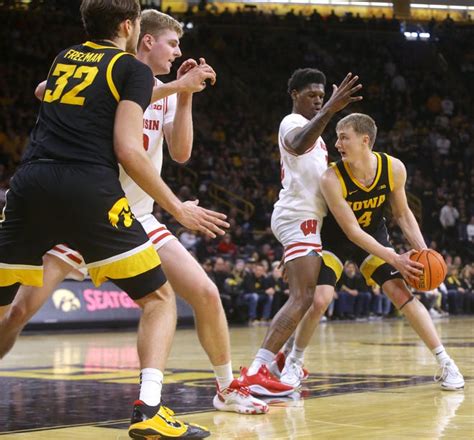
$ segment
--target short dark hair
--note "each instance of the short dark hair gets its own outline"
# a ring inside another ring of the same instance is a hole
[[[292,75],[288,81],[288,92],[290,95],[293,90],[300,91],[309,85],[314,83],[326,85],[326,78],[323,72],[317,69],[311,68],[302,68],[294,71]]]
[[[141,10],[139,0],[82,0],[80,11],[84,28],[88,36],[93,39],[109,39],[117,37],[119,25],[125,20],[135,21],[140,15]]]

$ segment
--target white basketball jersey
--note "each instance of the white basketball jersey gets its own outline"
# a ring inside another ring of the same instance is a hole
[[[157,101],[151,104],[144,113],[143,124],[143,135],[144,147],[159,174],[161,174],[163,159],[163,140],[164,136],[163,129],[164,125],[173,122],[176,109],[176,93]],[[125,172],[120,166],[120,182],[128,200],[133,213],[138,218],[144,215],[152,213],[153,209],[154,200],[135,183]],[[155,78],[156,86],[163,83]]]
[[[322,138],[318,138],[313,146],[302,155],[298,155],[286,146],[284,142],[285,137],[289,132],[297,127],[303,127],[310,121],[299,114],[293,113],[288,115],[282,120],[279,130],[279,147],[281,158],[281,168],[282,188],[279,194],[279,198],[274,207],[285,212],[284,216],[295,217],[308,216],[312,218],[316,217],[321,219],[326,215],[327,207],[320,190],[320,178],[327,168],[328,158],[326,146]]]

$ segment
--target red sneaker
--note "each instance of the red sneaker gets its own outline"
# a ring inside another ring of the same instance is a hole
[[[262,365],[256,374],[252,375],[248,375],[248,369],[244,367],[241,368],[241,374],[240,381],[250,390],[251,394],[259,396],[285,396],[290,394],[294,391],[294,387],[281,383],[276,377],[271,374],[266,366]]]

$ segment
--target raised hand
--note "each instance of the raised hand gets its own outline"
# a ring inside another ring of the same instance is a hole
[[[187,201],[182,204],[180,215],[175,216],[179,223],[189,229],[201,232],[214,239],[218,235],[225,235],[224,227],[226,230],[230,225],[225,220],[227,215],[210,210],[198,206],[199,200]]]
[[[363,99],[363,97],[359,95],[357,96],[353,96],[362,88],[362,84],[356,84],[359,79],[358,75],[354,76],[349,72],[339,86],[333,85],[333,92],[329,100],[327,101],[326,106],[331,108],[332,112],[337,112],[345,108],[348,104],[359,101]]]
[[[197,66],[198,65],[196,61],[194,59],[190,58],[182,63],[177,72],[177,79],[179,79],[193,68]]]
[[[411,250],[403,254],[397,255],[397,256],[392,264],[400,273],[406,280],[411,280],[415,281],[422,275],[423,271],[423,264],[414,261],[410,259],[410,256],[418,251]]]
[[[212,67],[207,64],[204,58],[200,58],[198,65],[195,60],[187,60],[180,67],[178,71],[178,79],[184,92],[193,93],[202,91],[206,86],[206,80],[210,81],[211,85],[214,85],[216,81],[216,73]]]

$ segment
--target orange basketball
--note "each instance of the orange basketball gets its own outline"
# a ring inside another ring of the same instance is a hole
[[[424,265],[423,273],[416,282],[409,281],[409,284],[416,289],[422,291],[429,291],[438,287],[445,279],[447,272],[447,267],[443,257],[437,252],[431,249],[424,249],[412,254],[409,258]]]

